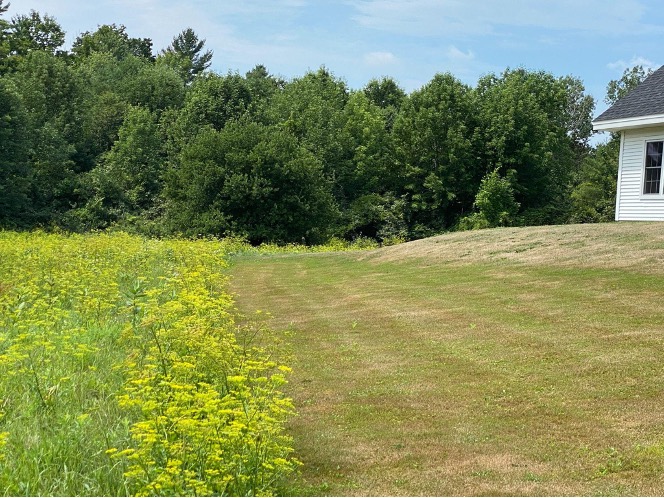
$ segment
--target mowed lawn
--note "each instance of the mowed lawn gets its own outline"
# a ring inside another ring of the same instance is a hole
[[[249,314],[258,309],[271,313],[270,327],[292,330],[293,373],[288,388],[300,415],[290,423],[297,453],[304,465],[295,491],[301,495],[664,495],[664,224],[629,223],[492,230],[458,233],[366,252],[237,256],[230,273],[239,311]]]

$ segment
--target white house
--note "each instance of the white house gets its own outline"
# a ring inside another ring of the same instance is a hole
[[[664,141],[664,66],[662,66],[633,90],[596,118],[593,122],[593,128],[598,131],[620,132],[620,149],[615,218],[618,221],[664,221],[664,175],[662,174]]]

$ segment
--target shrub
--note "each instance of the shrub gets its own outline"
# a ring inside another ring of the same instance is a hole
[[[475,199],[474,206],[476,212],[462,219],[459,224],[460,229],[478,229],[502,226],[509,226],[513,223],[520,206],[514,197],[514,190],[509,177],[501,177],[496,169],[484,177],[481,182],[480,187]]]

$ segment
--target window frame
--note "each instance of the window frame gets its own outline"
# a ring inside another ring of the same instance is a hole
[[[644,141],[642,165],[642,172],[640,186],[640,197],[644,199],[664,199],[664,138],[659,138],[655,139],[649,139]],[[647,166],[648,155],[648,145],[653,143],[661,143],[663,152],[660,162],[659,168],[660,174],[659,179],[658,192],[648,193],[645,192],[646,182],[646,173],[647,169],[652,168]]]

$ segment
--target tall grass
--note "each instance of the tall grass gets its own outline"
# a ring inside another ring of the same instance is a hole
[[[7,495],[124,495],[274,494],[283,478],[294,471],[298,462],[291,457],[290,438],[284,434],[283,423],[293,411],[292,403],[280,391],[289,368],[275,361],[268,349],[248,340],[233,320],[233,305],[223,273],[227,254],[237,250],[237,241],[150,241],[124,234],[72,236],[0,232],[0,493]]]

